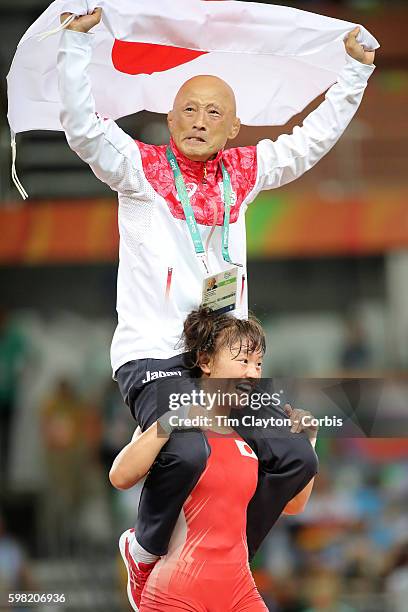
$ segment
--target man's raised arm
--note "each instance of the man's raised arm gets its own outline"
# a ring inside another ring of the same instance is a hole
[[[350,122],[360,105],[368,80],[375,68],[373,63],[375,51],[366,51],[356,40],[360,28],[355,28],[347,37],[344,42],[348,56],[346,65],[340,74],[337,82],[328,91],[324,100],[317,109],[308,115],[301,127],[295,127],[291,135],[283,134],[274,142],[266,139],[259,142],[257,146],[258,162],[258,190],[275,188],[293,181],[315,165],[336,143]]]
[[[82,160],[89,164],[95,175],[110,186],[113,190],[143,199],[147,182],[143,174],[139,150],[136,144],[113,120],[100,118],[96,111],[87,69],[91,59],[93,35],[87,32],[94,26],[98,24],[101,18],[101,9],[95,9],[94,13],[76,18],[62,34],[58,58],[59,86],[62,107],[60,118],[70,148],[77,153]],[[61,17],[62,22],[69,14],[65,13]]]

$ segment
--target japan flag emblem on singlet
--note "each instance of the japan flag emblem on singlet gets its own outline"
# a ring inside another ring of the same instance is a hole
[[[236,440],[235,438],[235,441],[241,454],[241,455],[246,456],[253,458],[257,460],[257,456],[253,450],[245,441],[241,440]]]

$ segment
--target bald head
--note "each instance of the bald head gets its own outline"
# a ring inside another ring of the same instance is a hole
[[[225,145],[228,139],[235,138],[239,131],[240,122],[236,115],[236,102],[233,90],[227,83],[218,77],[211,75],[198,75],[185,82],[179,90],[174,101],[173,108],[168,115],[168,123],[171,134],[179,150],[192,160],[199,161],[205,161],[216,155]]]
[[[206,94],[210,96],[215,100],[222,102],[235,116],[236,114],[236,103],[234,91],[232,89],[223,79],[213,75],[198,75],[187,80],[181,87],[176,95],[173,105],[173,110],[186,96],[188,97],[197,93],[202,95]]]

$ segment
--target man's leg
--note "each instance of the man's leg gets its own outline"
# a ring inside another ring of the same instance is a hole
[[[135,532],[137,542],[149,553],[158,556],[166,554],[171,536],[183,505],[205,468],[210,449],[205,435],[199,429],[173,432],[153,465],[146,479],[141,495]],[[169,410],[169,393],[189,393],[194,387],[194,381],[189,377],[190,372],[185,363],[185,356],[180,355],[167,360],[148,359],[131,362],[119,370],[116,376],[121,392],[133,415],[143,431]],[[154,372],[175,372],[174,376],[151,380]],[[150,380],[147,384],[142,381]]]
[[[144,549],[155,555],[160,556],[167,553],[169,542],[184,503],[199,479],[205,467],[209,453],[209,447],[203,432],[189,430],[184,432],[176,432],[171,435],[169,440],[160,453],[146,480],[141,494],[136,529],[136,539]]]
[[[247,509],[247,538],[250,560],[252,558],[290,500],[300,493],[316,474],[318,467],[317,456],[305,433],[297,434],[288,433],[282,438],[274,437],[255,441],[249,434],[245,436],[246,441],[257,453],[260,467],[258,475],[258,485]]]
[[[258,484],[255,493],[250,502],[247,513],[247,537],[250,560],[252,558],[290,500],[294,498],[310,481],[316,475],[318,468],[318,461],[317,456],[306,434],[302,433],[295,434],[290,432],[290,427],[245,427],[241,425],[236,429],[239,433],[257,454],[259,462]],[[268,418],[283,419],[288,417],[280,407],[269,406],[256,411],[255,416],[261,418]],[[233,411],[233,416],[240,418],[245,414],[254,415],[254,411],[250,410]]]

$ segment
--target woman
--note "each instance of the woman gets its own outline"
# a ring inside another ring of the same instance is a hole
[[[128,592],[133,608],[142,612],[174,612],[178,611],[205,612],[258,612],[267,610],[258,592],[250,571],[246,538],[246,514],[248,504],[256,489],[258,478],[258,462],[256,454],[222,417],[228,416],[231,406],[218,405],[209,412],[198,406],[185,408],[177,414],[176,423],[181,425],[183,418],[206,417],[204,428],[211,451],[204,472],[185,503],[170,544],[168,553],[156,563],[147,580],[140,603],[132,598],[132,581],[131,530],[122,535],[121,550],[129,574]],[[185,321],[183,339],[185,349],[191,353],[201,373],[202,388],[207,391],[219,387],[219,379],[229,379],[239,397],[248,392],[248,386],[242,384],[242,379],[250,383],[261,377],[265,340],[262,328],[256,319],[240,320],[226,314],[216,315],[204,308],[191,313]],[[116,488],[125,489],[134,485],[147,473],[172,432],[175,413],[169,411],[141,435],[135,436],[131,443],[124,448],[115,460],[110,473],[111,482]],[[284,508],[287,513],[301,512],[309,497],[313,486],[313,481]],[[298,417],[305,413],[287,408],[288,415]],[[301,424],[293,425],[299,432]],[[233,380],[240,379],[238,386]]]

